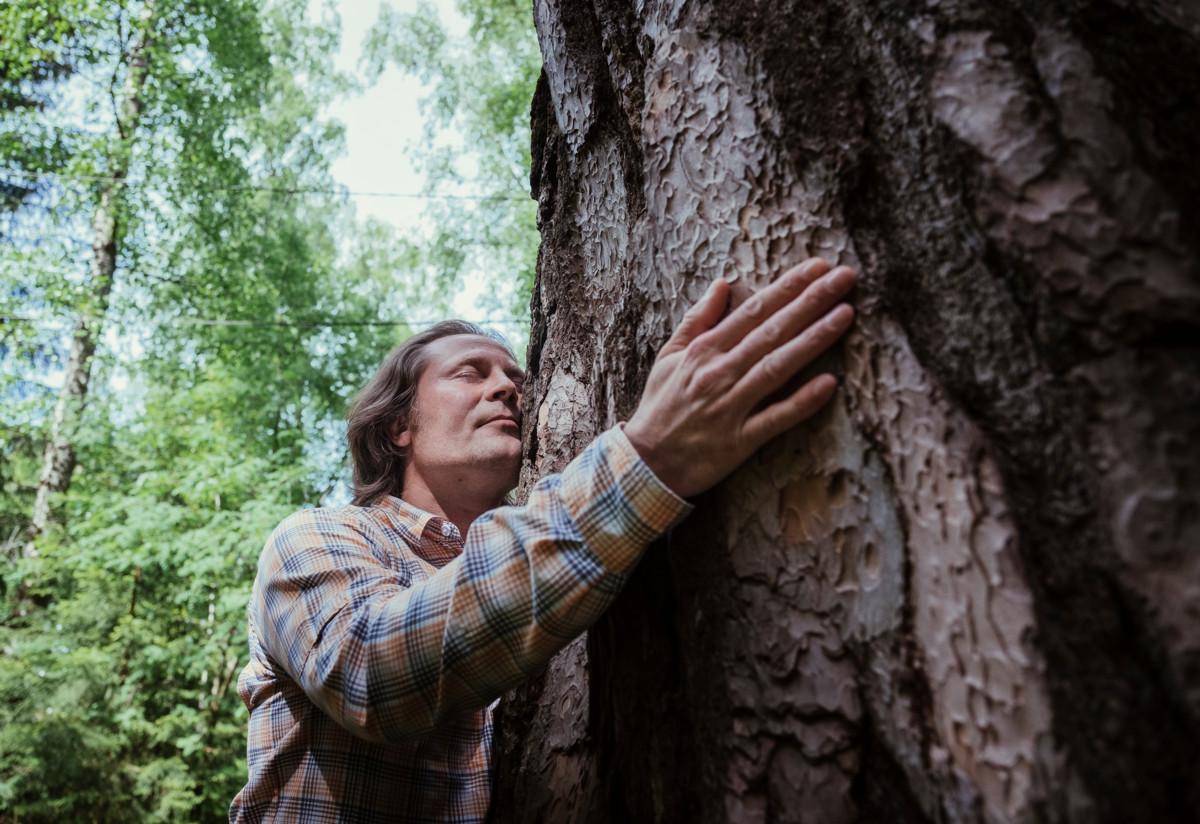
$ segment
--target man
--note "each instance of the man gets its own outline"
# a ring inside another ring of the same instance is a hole
[[[263,552],[249,613],[251,660],[238,681],[249,711],[249,781],[230,806],[230,821],[480,821],[490,800],[491,704],[594,622],[612,601],[646,546],[688,514],[688,498],[713,486],[771,439],[811,416],[830,399],[837,382],[822,374],[780,397],[790,378],[845,333],[854,314],[840,299],[853,287],[855,272],[814,258],[793,269],[725,317],[731,287],[719,279],[687,314],[659,354],[631,420],[604,433],[563,470],[536,483],[523,507],[500,506],[517,479],[520,464],[522,375],[509,349],[470,324],[449,321],[411,339],[390,355],[351,410],[349,431],[356,486],[354,506],[296,512],[275,529]]]

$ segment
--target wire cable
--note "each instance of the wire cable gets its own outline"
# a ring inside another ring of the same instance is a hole
[[[211,192],[234,191],[249,191],[292,195],[309,194],[344,195],[358,197],[390,198],[424,200],[473,201],[532,201],[531,195],[435,194],[408,192],[382,191],[357,191],[334,188],[247,185],[200,187],[201,191]],[[112,175],[66,174],[54,172],[39,173],[22,170],[0,168],[0,175],[10,175],[35,180],[50,176],[67,181],[84,182],[88,181],[119,182],[125,187],[142,188],[150,185],[150,181],[117,177]]]
[[[283,327],[316,328],[345,326],[350,327],[395,326],[419,326],[432,325],[446,319],[442,318],[427,320],[347,320],[325,319],[290,321],[283,320],[269,321],[246,319],[212,318],[195,318],[184,317],[171,319],[168,323],[193,326],[232,327]],[[0,324],[15,323],[26,323],[39,326],[60,325],[68,321],[58,322],[47,319],[21,316],[0,316]],[[526,325],[532,323],[528,318],[490,318],[488,319],[472,319],[467,322],[483,325],[495,324]]]

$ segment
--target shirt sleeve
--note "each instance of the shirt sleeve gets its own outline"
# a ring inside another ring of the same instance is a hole
[[[408,587],[376,557],[363,525],[308,509],[286,519],[269,539],[260,564],[252,607],[265,651],[284,668],[318,707],[355,735],[379,742],[423,735],[460,711],[482,707],[544,666],[551,656],[596,621],[616,596],[647,545],[687,515],[692,508],[658,480],[618,427],[603,434],[557,475],[546,476],[534,486],[525,506],[497,508],[478,518],[469,529],[462,553],[423,583]]]

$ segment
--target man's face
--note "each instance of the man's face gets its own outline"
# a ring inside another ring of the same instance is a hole
[[[485,337],[465,334],[438,338],[424,349],[425,367],[418,382],[413,410],[408,427],[396,434],[395,443],[406,450],[410,467],[428,480],[436,476],[486,471],[503,475],[510,488],[517,483],[521,452],[520,402],[524,374],[502,345]]]

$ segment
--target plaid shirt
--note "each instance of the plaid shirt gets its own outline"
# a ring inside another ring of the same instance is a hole
[[[230,805],[231,822],[481,821],[486,815],[491,791],[491,702],[534,672],[596,620],[616,596],[646,545],[679,521],[691,508],[656,479],[618,427],[606,432],[558,474],[536,483],[525,506],[493,509],[472,523],[464,543],[455,525],[391,496],[372,506],[302,510],[285,519],[269,538],[261,558],[249,610],[250,658],[237,687],[250,712],[247,749],[249,780]]]

